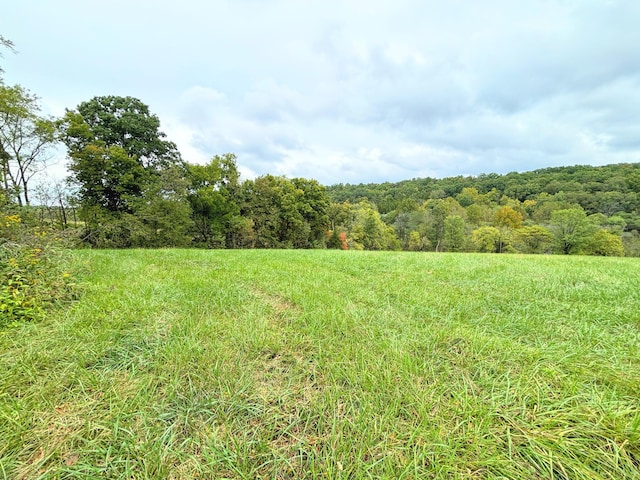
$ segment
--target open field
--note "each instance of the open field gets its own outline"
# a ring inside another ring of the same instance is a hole
[[[139,250],[77,252],[78,260],[90,264],[85,296],[68,311],[53,315],[45,322],[4,329],[0,334],[0,479],[107,478],[239,478],[422,479],[429,478],[640,479],[640,260],[617,258],[323,251]]]

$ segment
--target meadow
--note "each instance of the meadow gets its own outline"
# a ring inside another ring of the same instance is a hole
[[[86,265],[83,296],[69,308],[53,312],[45,321],[0,329],[0,479],[122,478],[221,479],[374,478],[405,479],[640,479],[640,259],[630,258],[388,252],[252,250],[87,250],[75,252],[77,263]]]

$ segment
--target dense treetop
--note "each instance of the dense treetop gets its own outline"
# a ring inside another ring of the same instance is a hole
[[[604,166],[589,166],[583,165],[547,168],[522,173],[514,172],[503,175],[492,173],[475,176],[459,176],[440,179],[426,178],[407,180],[395,183],[351,184],[339,184],[328,187],[328,192],[333,201],[355,201],[365,198],[375,203],[382,214],[401,208],[404,201],[423,202],[432,198],[457,197],[467,188],[474,188],[481,194],[493,193],[499,197],[503,195],[522,202],[536,198],[542,194],[554,195],[562,192],[568,200],[581,204],[590,214],[605,210],[601,213],[614,213],[615,209],[631,211],[638,206],[634,202],[640,192],[640,163],[624,163]]]
[[[81,150],[91,143],[99,142],[108,147],[116,146],[122,148],[128,156],[134,157],[145,167],[154,167],[179,160],[180,156],[176,144],[166,140],[166,134],[160,131],[160,119],[155,115],[151,114],[147,105],[134,97],[100,96],[80,104],[75,111],[68,111],[65,117],[64,140],[71,154]]]

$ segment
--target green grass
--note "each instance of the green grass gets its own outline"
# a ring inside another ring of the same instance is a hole
[[[640,262],[636,259],[582,257],[310,251],[256,251],[140,250],[77,252],[78,261],[90,263],[85,296],[70,309],[53,314],[46,321],[0,330],[0,479],[125,478],[406,479],[453,478],[574,479],[640,479]]]

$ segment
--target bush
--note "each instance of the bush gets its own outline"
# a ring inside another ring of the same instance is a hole
[[[584,253],[589,255],[610,256],[624,256],[625,250],[621,236],[603,229],[595,232],[586,244],[584,249]]]
[[[69,301],[77,296],[78,289],[71,271],[71,258],[64,239],[60,236],[62,232],[52,230],[34,229],[23,225],[20,215],[0,213],[0,328],[20,321],[29,321],[43,318],[46,312],[51,306]]]

